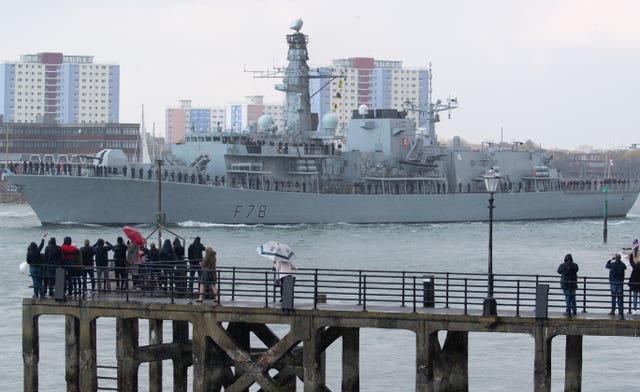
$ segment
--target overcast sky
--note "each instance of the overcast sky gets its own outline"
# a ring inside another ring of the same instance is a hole
[[[274,80],[255,80],[243,69],[260,70],[286,65],[286,36],[290,22],[300,16],[304,21],[302,32],[309,35],[310,66],[328,65],[332,59],[351,57],[402,60],[407,67],[426,67],[432,62],[434,97],[458,97],[461,107],[440,123],[437,131],[442,140],[458,135],[471,142],[500,141],[502,127],[504,142],[532,140],[545,147],[574,148],[585,145],[609,149],[640,142],[640,128],[637,115],[640,102],[640,1],[544,0],[514,1],[348,0],[131,0],[87,1],[22,0],[7,2],[3,7],[1,60],[16,61],[21,54],[49,51],[94,56],[96,62],[115,62],[121,67],[120,122],[140,122],[143,103],[147,129],[154,123],[158,132],[164,131],[164,110],[182,99],[192,99],[194,107],[244,102],[244,96],[262,94],[269,103],[282,103],[283,95],[273,90]]]

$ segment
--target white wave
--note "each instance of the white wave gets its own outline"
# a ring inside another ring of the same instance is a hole
[[[34,217],[37,215],[33,212],[23,212],[7,211],[4,211],[0,212],[0,218],[19,218],[30,217]]]

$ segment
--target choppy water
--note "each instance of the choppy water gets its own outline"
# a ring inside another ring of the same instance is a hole
[[[228,226],[188,222],[175,229],[190,242],[197,235],[205,244],[213,246],[218,253],[218,264],[224,266],[255,266],[269,262],[255,254],[255,249],[260,243],[276,239],[293,246],[297,265],[307,267],[475,272],[486,272],[488,226],[484,223],[357,225],[345,224],[280,226]],[[609,220],[609,244],[602,243],[602,220],[579,220],[520,222],[498,222],[494,224],[494,273],[553,274],[566,253],[572,253],[582,275],[605,276],[604,262],[611,253],[630,246],[633,239],[640,236],[640,206],[636,205],[627,219]],[[77,245],[87,238],[94,242],[99,236],[112,242],[122,233],[119,228],[90,225],[65,225],[41,226],[29,206],[0,204],[0,253],[5,257],[1,271],[0,300],[1,327],[0,344],[4,352],[0,357],[3,391],[22,390],[21,321],[21,298],[31,296],[28,276],[18,273],[18,266],[24,259],[29,242],[38,241],[45,231],[59,240],[69,234]],[[469,378],[471,391],[531,391],[533,387],[533,338],[527,335],[474,333],[469,337]],[[365,329],[361,331],[361,391],[414,391],[414,334],[403,331]],[[640,367],[636,366],[640,342],[634,338],[584,337],[583,391],[637,389]],[[64,391],[64,322],[62,318],[42,317],[40,324],[40,383],[42,390]],[[115,365],[115,329],[111,320],[98,320],[98,362],[102,365]],[[554,391],[563,391],[564,355],[564,337],[554,338],[552,382]],[[332,390],[340,390],[340,351],[333,347],[327,354],[328,384]],[[171,390],[171,370],[166,366],[164,389]],[[145,390],[146,365],[140,371],[140,390]],[[143,226],[140,231],[152,230]],[[147,338],[141,332],[141,341]]]

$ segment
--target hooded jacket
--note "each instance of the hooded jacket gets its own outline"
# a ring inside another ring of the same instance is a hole
[[[191,265],[199,265],[203,258],[203,253],[205,249],[204,245],[200,243],[200,237],[196,237],[193,242],[193,243],[189,245],[188,250],[188,258]]]
[[[112,250],[113,246],[108,242],[105,243],[104,239],[99,239],[94,246],[95,256],[95,262],[96,266],[101,267],[107,267],[109,258],[107,253]]]
[[[567,254],[564,259],[564,262],[558,267],[557,271],[561,276],[561,288],[564,290],[576,291],[577,287],[577,273],[579,269],[578,264],[574,263],[571,254]]]
[[[44,245],[44,237],[39,246],[35,242],[31,242],[27,250],[26,260],[29,265],[38,265],[42,264],[43,259],[42,261],[41,252]]]
[[[47,246],[45,250],[44,260],[46,265],[53,267],[62,265],[62,254],[61,250],[59,246],[57,246],[56,241],[53,236],[49,241]]]

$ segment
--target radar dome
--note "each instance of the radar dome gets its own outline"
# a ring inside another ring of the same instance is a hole
[[[363,104],[358,107],[358,110],[359,114],[363,116],[367,114],[368,112],[368,106]]]
[[[291,23],[290,28],[291,29],[297,31],[295,32],[299,32],[303,25],[303,22],[301,18],[297,18]]]
[[[337,128],[339,120],[337,115],[334,113],[328,113],[323,116],[322,120],[323,128],[327,130],[334,130]]]
[[[258,124],[259,130],[266,132],[268,132],[272,131],[274,126],[274,122],[273,118],[269,115],[263,115],[258,119]]]

